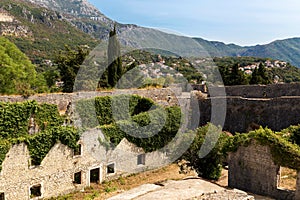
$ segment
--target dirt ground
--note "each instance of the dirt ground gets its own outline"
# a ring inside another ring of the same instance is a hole
[[[104,200],[121,193],[140,186],[146,184],[155,184],[159,185],[169,180],[181,180],[187,178],[196,177],[195,171],[188,172],[187,174],[183,174],[179,173],[180,170],[178,164],[172,164],[161,169],[150,171],[145,172],[137,174],[133,174],[127,177],[120,177],[119,179],[107,182],[103,182],[102,184],[93,184],[90,188],[86,188],[84,192],[77,192],[72,194],[66,195],[55,199],[62,200],[92,200],[90,199],[99,200]],[[281,181],[280,186],[287,189],[295,189],[295,183],[296,173],[292,170],[286,169],[282,169],[281,174]],[[218,181],[214,181],[213,183],[226,188],[228,185],[228,170],[224,169],[220,178]],[[257,199],[259,200],[272,199],[270,198],[253,195]]]
[[[138,174],[134,174],[127,177],[122,177],[116,180],[111,181],[100,184],[94,184],[89,188],[88,188],[83,192],[79,192],[63,196],[58,199],[75,200],[87,200],[91,199],[100,200],[106,199],[110,197],[125,191],[139,186],[145,184],[158,184],[165,181],[170,180],[180,180],[189,177],[194,177],[195,173],[191,172],[187,174],[179,174],[179,168],[177,164],[172,164],[161,169],[150,171],[145,172]]]

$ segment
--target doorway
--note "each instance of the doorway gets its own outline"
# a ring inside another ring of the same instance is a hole
[[[90,171],[90,183],[100,183],[100,168],[96,168],[91,170]]]

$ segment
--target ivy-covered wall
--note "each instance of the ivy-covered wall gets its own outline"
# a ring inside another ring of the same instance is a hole
[[[229,137],[227,142],[223,150],[225,152],[234,152],[241,146],[246,146],[250,144],[254,140],[260,144],[265,146],[269,146],[271,150],[273,161],[280,166],[298,170],[300,169],[300,147],[293,141],[291,137],[296,133],[292,131],[298,131],[299,127],[297,129],[293,126],[280,132],[275,132],[270,129],[266,128],[261,128],[257,130],[249,132],[248,134],[238,134],[233,137]]]
[[[43,159],[54,145],[59,141],[63,144],[75,149],[80,136],[79,131],[74,128],[62,126],[64,121],[64,117],[60,115],[56,105],[46,104],[39,104],[35,101],[28,101],[21,103],[8,103],[0,102],[0,168],[1,170],[1,165],[5,158],[5,156],[13,144],[18,144],[23,142],[27,144],[30,152],[32,165],[39,165]],[[38,128],[37,133],[29,134],[29,130],[34,123]]]
[[[112,97],[110,96],[99,97],[87,100],[81,100],[77,102],[75,107],[76,111],[80,116],[82,124],[82,128],[86,129],[100,126],[107,140],[111,143],[110,147],[115,146],[124,138],[142,148],[147,152],[156,150],[161,148],[171,141],[176,134],[180,126],[181,120],[181,112],[179,107],[168,107],[164,108],[155,104],[151,99],[146,98],[135,95],[120,95]],[[35,101],[28,101],[20,103],[8,103],[0,102],[0,136],[1,140],[0,147],[0,165],[1,165],[7,153],[13,144],[18,144],[24,142],[28,147],[31,158],[31,165],[40,165],[43,159],[54,145],[59,141],[73,149],[77,148],[77,143],[80,138],[79,130],[72,127],[63,126],[65,118],[59,114],[57,106],[50,104],[39,104]],[[144,134],[143,138],[136,137],[123,130],[135,131],[135,134]],[[38,131],[29,134],[32,125],[37,126]],[[128,108],[128,112],[123,112],[124,108]],[[113,117],[113,113],[117,113],[117,118]],[[95,116],[90,115],[91,111],[95,113]]]
[[[210,179],[218,179],[221,174],[222,164],[227,160],[227,155],[231,152],[236,152],[241,147],[246,147],[254,141],[260,145],[269,147],[271,152],[272,160],[269,162],[274,162],[276,165],[293,169],[300,170],[300,148],[297,142],[300,137],[300,126],[292,126],[279,132],[275,132],[270,129],[261,127],[254,131],[248,133],[238,134],[231,136],[227,133],[221,131],[221,129],[211,124],[198,128],[195,132],[196,136],[194,141],[183,157],[190,162],[190,165],[203,177]],[[212,150],[207,156],[201,159],[199,157],[199,151],[205,140],[208,142],[217,141]]]
[[[28,101],[21,103],[10,103],[0,102],[0,138],[5,139],[17,138],[22,136],[26,136],[29,132],[30,127],[31,123],[35,123],[39,128],[40,131],[49,129],[53,127],[62,125],[64,120],[62,116],[61,117],[59,113],[56,105],[48,104],[39,104],[35,101]],[[30,118],[34,118],[34,122],[31,122]]]
[[[93,128],[99,126],[115,123],[116,121],[113,116],[113,111],[118,114],[118,119],[127,119],[134,115],[144,112],[148,111],[154,104],[153,100],[136,95],[119,95],[117,96],[110,96],[98,97],[90,99],[81,100],[77,101],[75,107],[76,111],[79,115],[82,124],[81,124],[83,128]],[[128,107],[128,113],[121,112]],[[114,106],[114,111],[112,107],[112,106]]]
[[[123,138],[125,138],[130,142],[142,148],[147,152],[154,151],[163,147],[167,144],[174,138],[178,131],[181,123],[181,112],[180,107],[176,106],[170,107],[162,107],[154,103],[153,100],[135,95],[120,95],[114,96],[98,97],[94,99],[85,100],[81,100],[77,102],[75,107],[76,111],[80,116],[81,123],[84,128],[93,128],[99,125],[111,147],[116,146],[120,143]]]
[[[279,188],[280,167],[285,167],[299,170],[299,162],[300,155],[299,146],[288,141],[289,136],[285,135],[281,132],[279,133],[275,133],[269,129],[265,128],[266,129],[261,128],[248,134],[243,135],[239,135],[229,139],[229,147],[226,151],[230,151],[228,159],[229,172],[228,183],[229,187],[235,188],[261,195],[268,196],[278,199],[283,199],[288,200],[299,199],[299,197],[295,197],[295,191],[284,190]],[[298,183],[297,187],[298,193],[300,188]]]

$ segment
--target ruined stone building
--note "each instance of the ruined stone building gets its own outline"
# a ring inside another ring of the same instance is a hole
[[[155,168],[162,165],[167,159],[164,153],[155,152],[146,154],[143,150],[130,143],[125,139],[117,146],[113,149],[107,150],[106,147],[99,143],[99,138],[103,137],[101,130],[93,130],[83,134],[79,143],[81,146],[80,151],[76,152],[68,147],[60,143],[56,144],[50,151],[39,166],[31,166],[29,152],[27,147],[24,143],[13,146],[8,153],[2,165],[2,170],[0,176],[0,199],[11,200],[22,200],[47,198],[54,197],[72,192],[76,190],[83,190],[92,183],[100,183],[105,180],[109,180],[121,175],[139,172]]]
[[[139,172],[162,166],[169,162],[168,154],[158,151],[146,154],[143,149],[137,147],[124,139],[115,148],[107,148],[102,132],[98,128],[84,132],[79,142],[81,146],[80,151],[75,151],[60,143],[56,144],[47,155],[39,166],[32,166],[27,146],[23,143],[13,146],[5,156],[0,175],[0,200],[22,200],[48,198],[68,193],[77,190],[81,190],[93,183],[100,183],[105,180],[110,180],[122,174],[127,174]],[[292,85],[260,86],[245,86],[225,88],[229,96],[214,97],[202,95],[199,100],[200,116],[200,125],[205,124],[211,120],[211,109],[210,102],[214,98],[220,99],[225,98],[227,103],[226,108],[227,112],[224,129],[231,132],[247,130],[251,123],[267,126],[275,130],[285,128],[293,124],[300,124],[299,84]],[[278,187],[278,183],[280,171],[280,166],[273,161],[269,146],[253,143],[247,147],[242,146],[235,152],[229,154],[229,187],[241,189],[255,193],[282,199],[300,199],[300,191],[293,192],[282,190]],[[117,92],[99,92],[95,93],[53,94],[31,96],[27,99],[20,96],[0,96],[0,101],[11,102],[18,102],[29,100],[34,100],[58,105],[60,112],[65,113],[68,107],[74,100],[117,94]],[[178,105],[178,100],[183,106],[183,110],[188,110],[192,94],[187,93],[183,95],[182,91],[171,91],[167,89],[160,89],[156,90],[144,90],[128,91],[128,94],[136,94],[153,99],[161,104]],[[300,188],[300,176],[298,172],[297,188]]]
[[[263,145],[258,142],[253,140],[250,145],[244,146],[240,146],[237,151],[229,154],[229,168],[228,187],[235,188],[239,189],[256,194],[272,197],[276,199],[285,200],[296,200],[300,199],[300,171],[297,172],[297,176],[296,191],[288,190],[281,187],[280,188],[281,169],[282,169],[281,165],[275,162],[271,152],[271,147],[268,145]],[[281,156],[287,156],[286,154]]]

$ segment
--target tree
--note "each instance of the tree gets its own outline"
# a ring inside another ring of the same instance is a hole
[[[259,84],[260,80],[261,77],[260,77],[258,73],[258,69],[256,67],[253,72],[250,80],[250,84]]]
[[[289,141],[300,146],[300,126],[292,126],[287,129],[290,136]]]
[[[234,64],[228,77],[229,78],[229,82],[228,85],[242,85],[247,84],[247,82],[244,74],[239,68],[239,64],[235,63],[237,64]]]
[[[37,74],[35,67],[31,62],[27,56],[23,53],[12,43],[7,39],[3,37],[0,37],[0,94],[21,94],[27,96],[35,92],[44,92],[47,90],[46,83],[43,76]]]
[[[67,92],[69,93],[73,92],[74,82],[75,84],[75,79],[80,68],[80,67],[89,53],[89,49],[84,47],[77,47],[77,50],[72,50],[68,47],[66,45],[66,49],[64,52],[60,52],[59,56],[56,58],[55,62],[57,65],[60,72],[61,78],[64,84],[63,85],[63,92]]]
[[[114,26],[114,28],[109,34],[108,54],[108,84],[110,87],[114,87],[117,83],[118,81],[121,77],[123,72],[122,65],[120,49],[120,44],[117,38],[116,30],[116,26]]]
[[[261,84],[269,84],[271,82],[268,76],[267,75],[266,69],[264,65],[261,63],[260,64],[258,70],[258,74],[261,78]]]
[[[250,84],[267,84],[271,83],[271,82],[267,74],[265,67],[262,63],[260,63],[258,68],[255,68],[253,72],[250,80]]]
[[[225,162],[226,155],[223,150],[224,147],[227,141],[228,136],[220,131],[222,131],[220,127],[217,127],[211,124],[210,124],[203,127],[199,127],[196,131],[196,136],[193,142],[189,148],[185,153],[182,158],[188,161],[188,165],[194,169],[195,169],[199,176],[207,179],[216,180],[220,179],[222,168],[222,164],[224,160]],[[199,154],[200,150],[203,145],[205,140],[208,142],[217,141],[210,153],[203,158],[201,158]]]
[[[53,68],[52,69],[48,69],[44,72],[43,73],[44,77],[49,88],[51,88],[53,90],[55,87],[56,81],[60,79],[60,74],[58,70]]]

